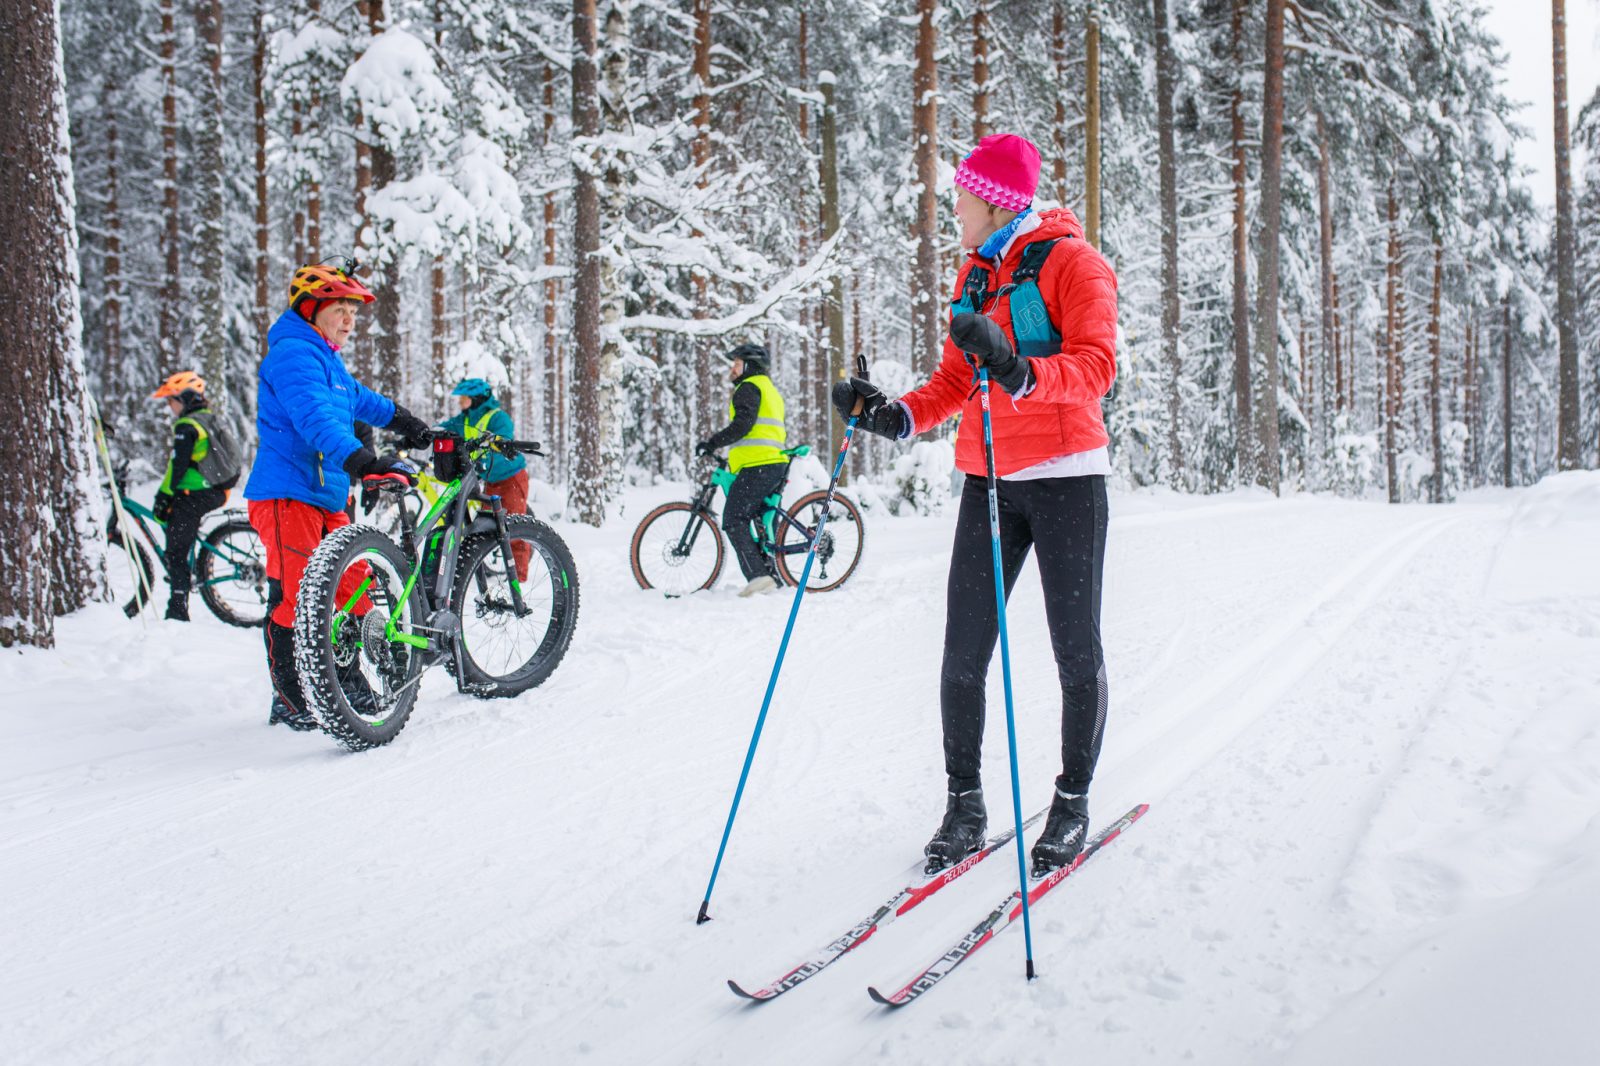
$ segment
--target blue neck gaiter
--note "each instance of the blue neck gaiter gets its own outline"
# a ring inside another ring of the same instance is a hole
[[[978,254],[985,259],[993,259],[999,255],[1016,231],[1020,224],[1032,211],[1031,207],[1025,209],[1010,222],[991,235],[978,250]]]

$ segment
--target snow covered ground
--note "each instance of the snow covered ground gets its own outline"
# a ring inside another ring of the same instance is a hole
[[[268,728],[260,640],[199,614],[195,625],[128,623],[108,607],[63,622],[58,650],[0,655],[0,1060],[9,1063],[1045,1063],[1595,1063],[1600,1051],[1591,1022],[1600,965],[1600,474],[1565,474],[1526,491],[1481,493],[1447,508],[1316,499],[1115,497],[1104,603],[1113,707],[1092,810],[1103,821],[1144,800],[1151,813],[1034,911],[1039,980],[1023,982],[1021,930],[1012,928],[909,1010],[876,1009],[863,989],[908,978],[1004,895],[1016,870],[1007,851],[805,986],[767,1006],[736,1001],[723,982],[764,983],[863,916],[909,878],[944,803],[936,697],[950,518],[872,518],[864,568],[843,591],[807,599],[707,925],[693,921],[790,599],[737,600],[728,589],[673,602],[634,588],[624,558],[633,521],[673,489],[639,491],[624,518],[600,532],[564,525],[582,573],[583,609],[573,650],[550,683],[512,703],[456,696],[441,671],[395,745],[351,756],[323,737]],[[1029,568],[1011,608],[1026,808],[1046,803],[1057,752],[1058,706],[1037,584]],[[997,668],[986,756],[992,812],[1009,809]]]

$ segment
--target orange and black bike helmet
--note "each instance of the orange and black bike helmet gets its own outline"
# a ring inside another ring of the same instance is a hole
[[[368,304],[375,300],[375,295],[353,276],[358,265],[352,260],[344,257],[339,257],[334,261],[302,266],[294,273],[289,289],[289,306],[310,321],[324,302],[332,300],[355,299]]]
[[[171,375],[163,381],[156,391],[151,394],[151,398],[180,398],[184,392],[192,392],[203,396],[206,386],[205,382],[195,371],[180,371]]]

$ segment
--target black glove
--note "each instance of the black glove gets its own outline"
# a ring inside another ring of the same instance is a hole
[[[433,432],[430,426],[412,414],[399,404],[395,404],[395,412],[393,418],[384,428],[400,437],[399,446],[402,450],[421,449],[429,446],[433,438]]]
[[[170,519],[175,497],[167,492],[157,492],[152,509],[155,519],[165,525]]]
[[[899,403],[890,403],[883,392],[864,378],[853,377],[845,381],[836,382],[831,391],[831,399],[842,420],[848,422],[858,397],[862,403],[862,410],[857,423],[863,429],[892,440],[902,439],[907,429],[905,412]]]
[[[345,472],[355,479],[363,479],[369,477],[396,476],[403,478],[408,484],[415,485],[418,471],[417,467],[407,460],[393,453],[376,456],[367,448],[360,448],[349,456],[342,465]]]
[[[1009,394],[1014,395],[1026,388],[1032,381],[1031,365],[1028,360],[1017,357],[1003,330],[986,315],[967,312],[952,316],[949,335],[958,348],[971,357],[976,366],[986,366],[991,378]]]
[[[702,457],[707,457],[712,455],[717,449],[707,440],[701,440],[695,444],[695,455]]]

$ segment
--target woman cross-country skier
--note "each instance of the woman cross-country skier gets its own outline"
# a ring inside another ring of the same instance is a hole
[[[1085,846],[1088,822],[1087,795],[1101,745],[1108,703],[1099,621],[1107,516],[1108,441],[1100,405],[1115,377],[1116,279],[1106,260],[1085,242],[1078,219],[1067,209],[1032,210],[1041,160],[1035,145],[1011,133],[984,137],[954,174],[962,246],[969,252],[955,278],[950,337],[930,381],[894,402],[860,377],[834,385],[833,400],[843,418],[861,397],[863,428],[894,441],[927,431],[960,413],[955,463],[968,476],[961,497],[948,580],[946,629],[941,681],[941,707],[948,794],[944,819],[925,849],[931,873],[982,847],[988,825],[980,779],[986,675],[998,634],[980,405],[974,367],[983,363],[997,389],[991,402],[1002,569],[1007,597],[1029,553],[1035,549],[1062,694],[1062,764],[1045,829],[1031,850],[1034,876],[1071,862]]]

